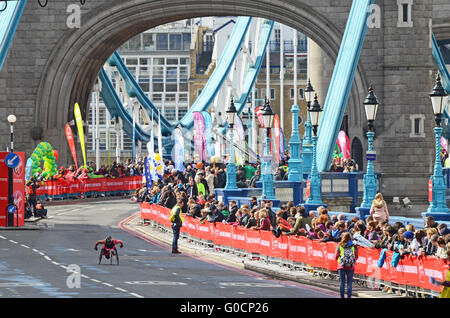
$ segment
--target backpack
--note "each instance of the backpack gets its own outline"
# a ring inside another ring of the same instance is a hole
[[[339,246],[341,254],[340,259],[340,263],[343,267],[348,268],[353,267],[355,263],[355,257],[354,250],[354,246],[348,247],[343,248],[345,247]]]

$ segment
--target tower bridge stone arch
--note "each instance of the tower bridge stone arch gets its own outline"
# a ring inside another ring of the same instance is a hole
[[[46,8],[41,8],[36,1],[29,0],[3,68],[0,72],[0,116],[5,118],[10,113],[15,113],[18,118],[15,128],[17,148],[25,150],[28,155],[41,140],[49,141],[61,154],[61,164],[69,162],[66,140],[62,132],[65,124],[73,118],[73,104],[78,101],[85,115],[91,91],[100,68],[111,54],[126,41],[139,33],[162,24],[187,18],[206,16],[251,16],[271,19],[298,30],[312,39],[323,52],[322,63],[331,63],[332,67],[324,68],[313,81],[321,81],[325,84],[319,94],[322,104],[326,95],[326,84],[331,77],[352,1],[324,0],[174,0],[170,1],[162,0],[88,0],[81,8],[81,28],[69,29],[67,25],[67,6],[71,3],[64,0],[50,0]],[[349,120],[349,134],[366,143],[362,130],[366,123],[362,105],[369,83],[374,84],[375,92],[382,104],[376,121],[377,137],[375,144],[378,153],[375,167],[386,174],[384,180],[385,190],[395,194],[398,185],[404,181],[395,174],[401,173],[409,178],[423,178],[423,185],[419,182],[410,185],[409,191],[425,195],[427,180],[431,171],[433,155],[433,117],[429,103],[428,93],[433,85],[435,67],[429,45],[430,22],[434,18],[446,21],[444,17],[450,17],[450,8],[435,6],[432,0],[414,1],[411,13],[414,25],[407,28],[398,28],[398,6],[394,0],[375,0],[376,4],[381,8],[381,27],[368,30],[347,108]],[[413,139],[409,137],[411,124],[408,120],[411,113],[426,113],[425,127],[426,137]],[[8,126],[0,121],[0,144],[7,145]],[[416,153],[420,159],[410,157]],[[399,160],[393,158],[403,155]]]

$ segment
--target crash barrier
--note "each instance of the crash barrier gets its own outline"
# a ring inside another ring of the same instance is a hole
[[[142,176],[129,176],[131,177],[111,178],[98,178],[79,180],[81,179],[67,180],[62,179],[56,180],[44,181],[39,183],[40,187],[36,189],[36,195],[38,199],[65,199],[78,198],[81,196],[87,197],[123,195],[133,192],[137,189],[142,187]]]
[[[188,216],[184,216],[184,223],[180,231],[189,237],[212,243],[217,247],[226,247],[247,252],[290,261],[296,263],[303,263],[313,267],[335,272],[338,265],[335,255],[337,242],[322,242],[315,240],[311,240],[306,237],[293,235],[282,235],[277,238],[269,231],[251,230],[241,226],[234,226],[229,224],[202,222],[198,219]],[[438,280],[445,280],[448,264],[444,261],[432,256],[418,257],[406,254],[398,263],[395,268],[391,263],[393,255],[393,251],[386,251],[383,265],[379,267],[377,263],[380,258],[381,249],[369,248],[358,246],[359,257],[356,262],[355,269],[355,274],[363,276],[373,281],[381,281],[385,285],[392,283],[408,288],[413,286],[421,290],[428,291],[433,295],[438,295],[442,288],[431,284],[429,277],[433,277]],[[153,204],[142,202],[140,206],[141,219],[145,221],[153,221],[169,229],[172,227],[169,220],[170,210],[166,208]]]

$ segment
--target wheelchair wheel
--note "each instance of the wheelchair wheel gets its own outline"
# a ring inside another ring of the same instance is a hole
[[[101,264],[101,261],[103,256],[103,252],[101,249],[99,256],[99,264]]]
[[[119,257],[117,249],[115,248],[112,252],[111,259],[111,263],[112,265],[112,260],[114,254],[116,258],[116,264],[119,265]]]

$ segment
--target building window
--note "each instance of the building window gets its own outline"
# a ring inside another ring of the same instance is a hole
[[[276,94],[275,95],[275,90],[274,88],[270,88],[270,100],[275,100]],[[266,88],[261,88],[261,96],[262,94],[261,98],[264,99],[268,97],[266,93]]]
[[[397,27],[413,27],[412,14],[412,10],[413,0],[397,0],[398,10],[398,18]]]
[[[412,114],[410,115],[411,125],[411,129],[410,138],[425,138],[424,125],[425,119],[425,115],[421,114]]]
[[[144,33],[143,36],[143,46],[144,50],[153,51],[156,49],[155,41],[156,35],[157,34],[151,33]]]
[[[176,112],[175,108],[166,108],[165,111],[165,116],[168,121],[175,121],[176,119]]]
[[[200,88],[198,88],[197,91],[197,97],[200,96],[201,92],[202,94],[202,89]]]
[[[168,50],[168,34],[166,33],[158,33],[156,39],[156,49],[159,50]]]
[[[170,34],[170,38],[169,49],[172,50],[182,50],[182,38],[181,34]]]
[[[298,91],[298,99],[303,100],[304,100],[304,90],[303,88],[299,88]]]

